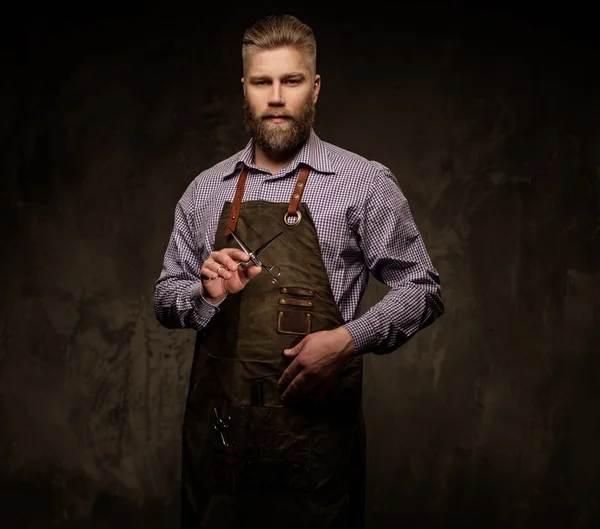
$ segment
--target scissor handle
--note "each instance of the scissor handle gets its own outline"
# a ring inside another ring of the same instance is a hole
[[[277,279],[280,275],[280,269],[277,265],[273,265],[273,266],[267,269],[272,277],[274,283],[277,282]],[[275,269],[276,271],[276,273],[272,271]]]

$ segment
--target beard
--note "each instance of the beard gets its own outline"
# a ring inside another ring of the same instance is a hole
[[[271,108],[262,115],[258,115],[252,108],[246,96],[243,104],[244,118],[244,123],[246,130],[251,136],[257,145],[272,159],[276,161],[284,161],[292,157],[295,153],[309,137],[315,119],[316,105],[309,97],[296,116],[277,108]],[[265,118],[274,116],[287,118],[285,123],[271,123]]]

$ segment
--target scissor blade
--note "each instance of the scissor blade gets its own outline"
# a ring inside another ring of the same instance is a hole
[[[230,231],[231,234],[237,243],[245,253],[250,254],[251,252],[247,246],[237,237],[233,231]]]
[[[269,240],[256,250],[255,255],[257,257],[271,245],[283,232],[280,232]]]

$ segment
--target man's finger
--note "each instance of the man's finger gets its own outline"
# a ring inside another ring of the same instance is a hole
[[[292,381],[284,392],[281,397],[282,402],[292,401],[296,401],[301,400],[305,396],[309,394],[312,388],[309,383],[309,377],[306,376],[304,372],[300,372]]]
[[[245,261],[243,262],[250,260],[250,256],[242,250],[238,248],[225,248],[220,251],[225,254],[234,261]],[[237,267],[238,263],[236,262],[233,265]]]
[[[283,352],[286,357],[291,358],[292,358],[298,355],[302,350],[306,344],[309,338],[306,336],[298,343],[293,347],[288,349],[285,349]]]
[[[217,252],[213,252],[210,256],[211,260],[212,260],[219,265],[221,265],[227,269],[232,272],[237,270],[239,260],[245,260],[249,259],[249,255],[240,250],[232,248],[226,248]]]
[[[262,271],[262,267],[252,266],[248,267],[245,271],[245,273],[248,278],[248,279],[252,279],[259,275]]]
[[[201,269],[200,273],[202,280],[211,280],[216,279],[219,275],[219,267],[224,269],[224,265],[221,265],[217,262],[211,259],[207,259],[204,263]]]
[[[278,382],[278,386],[277,386],[280,391],[284,391],[290,384],[301,372],[303,368],[301,364],[295,359],[286,369],[281,376]]]

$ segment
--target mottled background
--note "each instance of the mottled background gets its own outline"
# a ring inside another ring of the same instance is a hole
[[[243,29],[261,15],[281,10],[297,14],[314,27],[319,40],[319,69],[324,78],[315,130],[322,138],[388,165],[398,176],[443,283],[446,315],[390,356],[366,358],[365,407],[370,435],[368,512],[369,528],[598,528],[600,523],[600,357],[600,162],[599,41],[592,11],[576,5],[486,4],[486,8],[393,5],[397,12],[374,5],[337,11],[265,2],[241,9],[228,5],[184,7],[169,2],[153,11],[80,5],[72,8],[22,6],[18,11],[3,11],[0,111],[3,272],[0,329],[0,528],[177,528],[180,423],[194,337],[192,331],[169,331],[157,325],[151,296],[172,224],[174,205],[190,181],[202,170],[241,148],[248,140],[241,127],[240,42]],[[373,281],[363,302],[366,308],[387,291]]]

